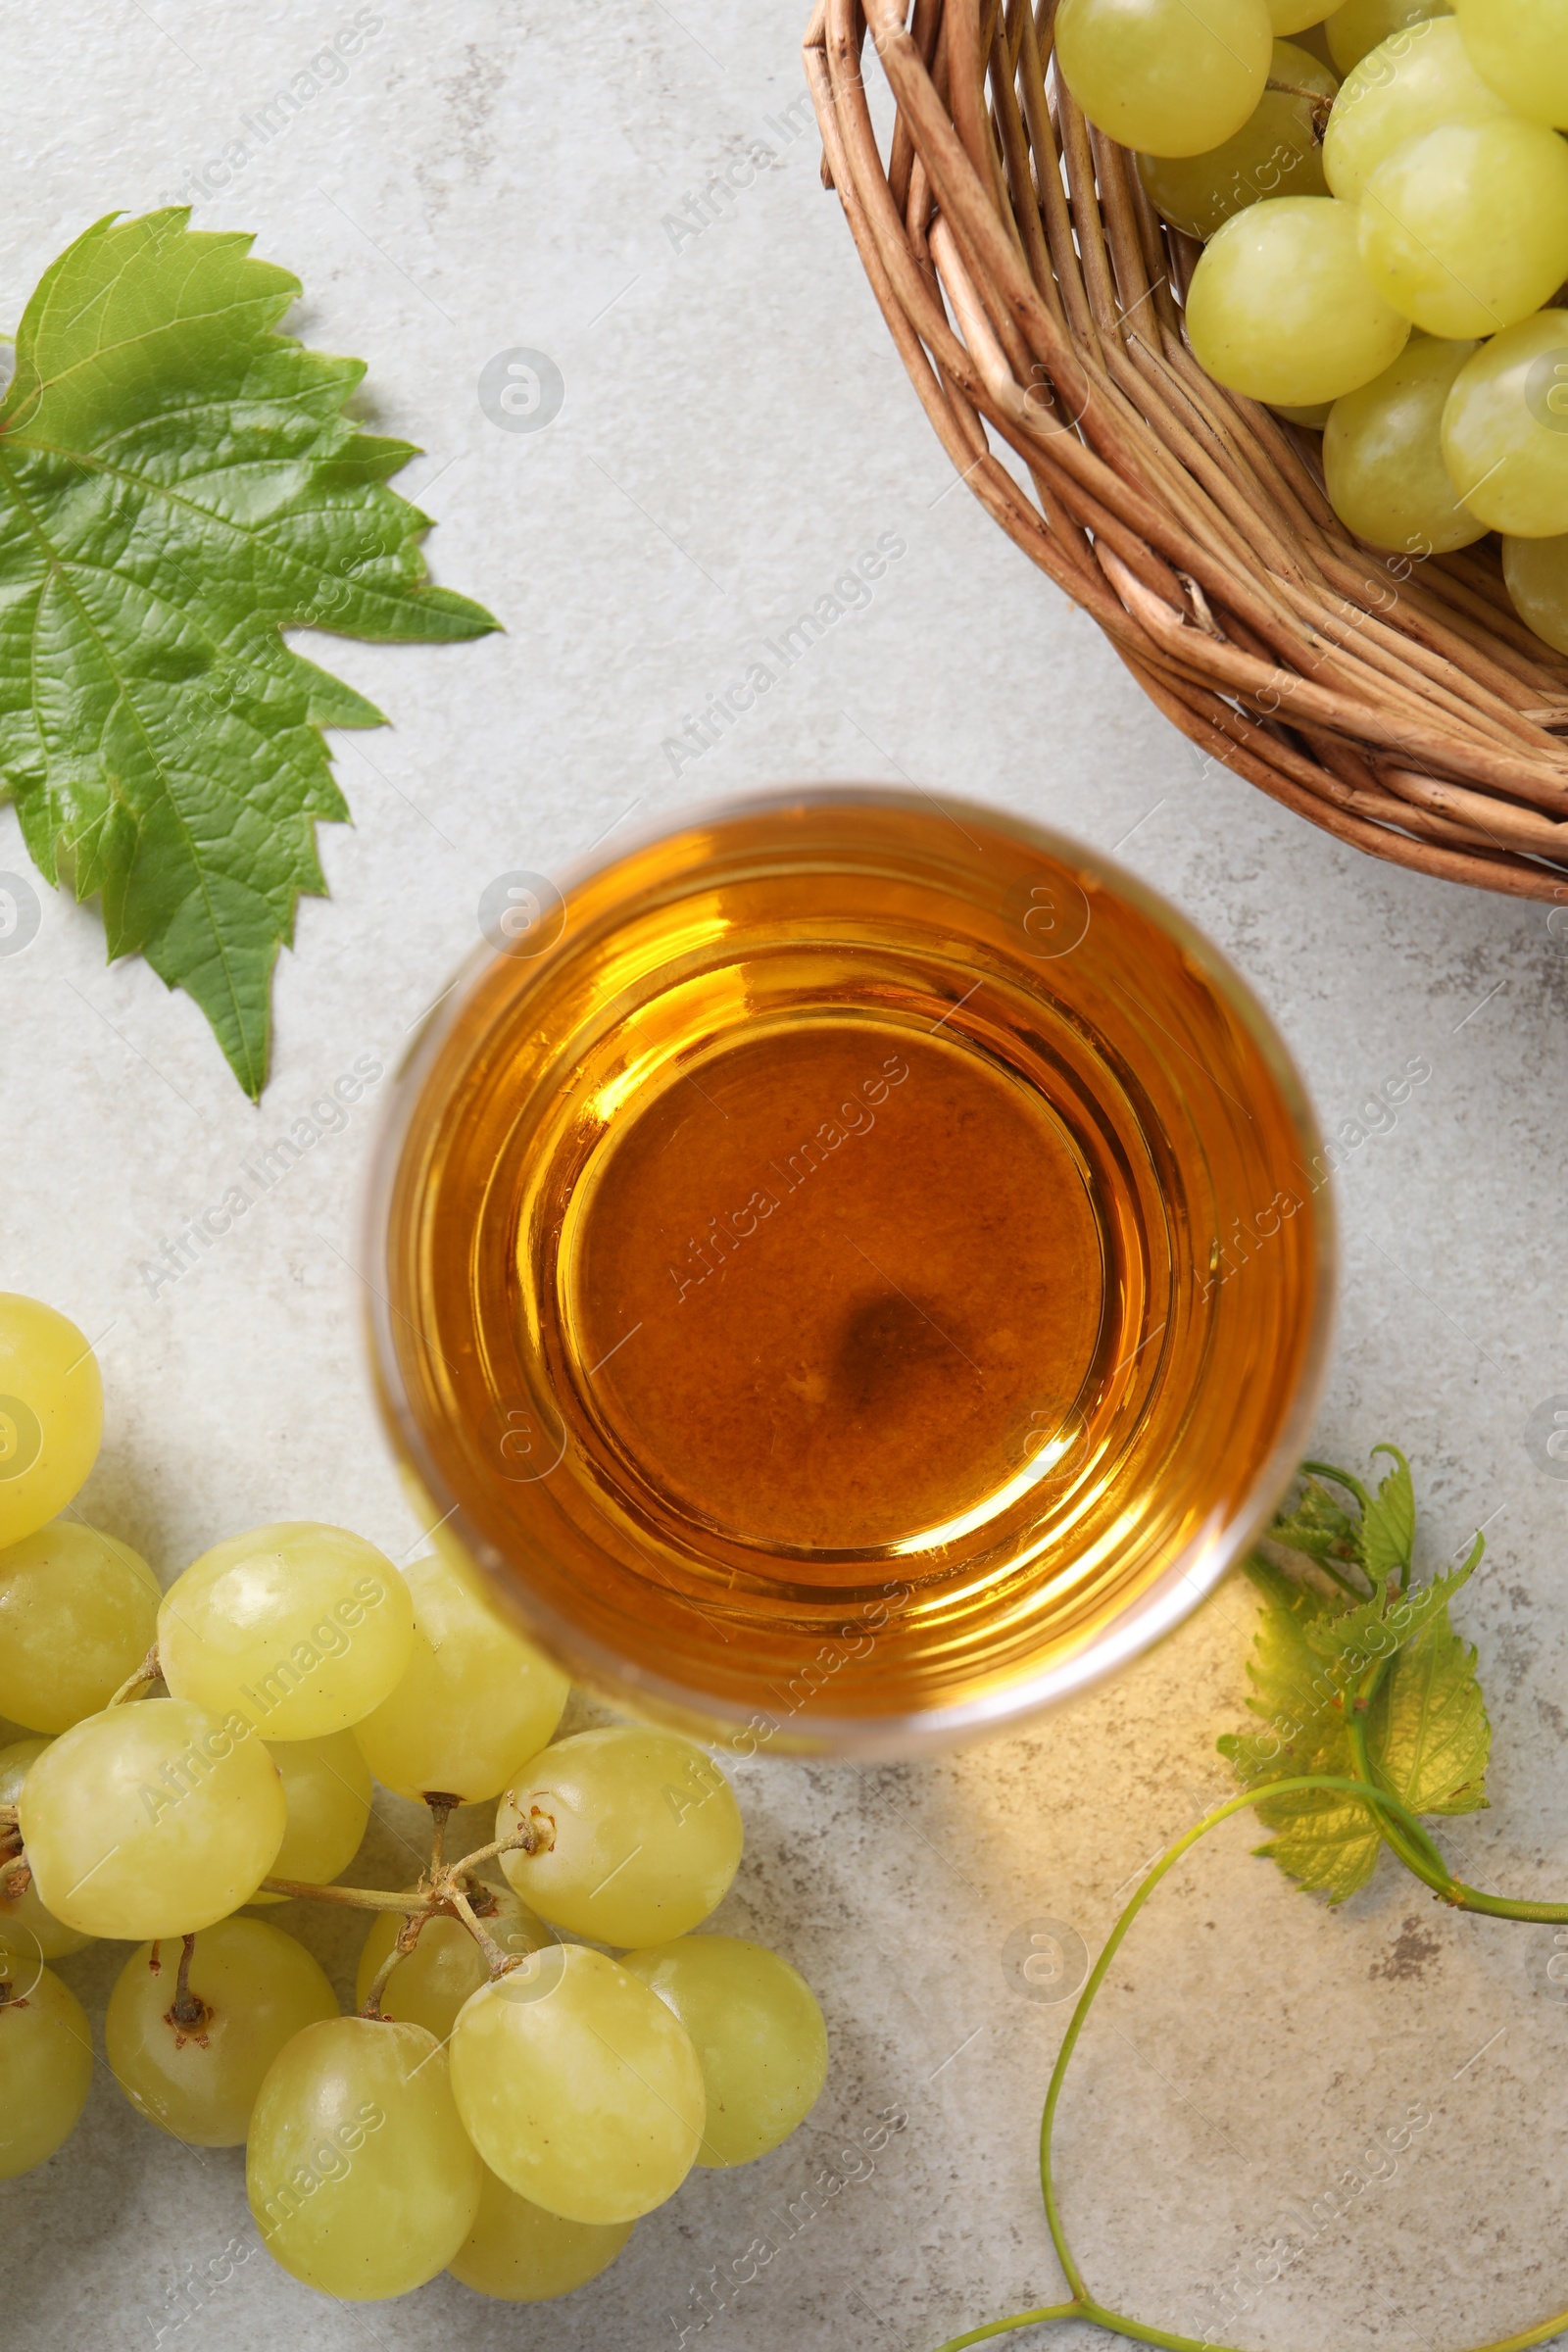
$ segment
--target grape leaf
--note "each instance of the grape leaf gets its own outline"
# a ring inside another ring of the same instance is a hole
[[[1355,1561],[1357,1523],[1315,1479],[1305,1478],[1295,1509],[1278,1517],[1269,1533],[1273,1541],[1319,1560]]]
[[[319,728],[385,724],[375,706],[285,646],[280,630],[302,624],[378,640],[459,640],[499,626],[480,605],[428,583],[419,545],[429,518],[384,485],[416,452],[410,443],[364,433],[341,413],[365,364],[315,352],[273,330],[301,288],[290,272],[251,257],[248,235],[189,231],[185,207],[99,220],[49,267],[24,311],[0,419],[0,788],[14,799],[29,852],[47,880],[101,899],[111,960],[136,952],[202,1007],[245,1092],[259,1098],[268,1070],[270,979],[279,945],[290,943],[297,896],[325,892],[315,844],[316,820],[347,818]]]
[[[1444,1606],[1399,1653],[1396,1672],[1379,1697],[1371,1751],[1392,1789],[1418,1813],[1454,1815],[1486,1808],[1485,1776],[1490,1753],[1490,1725],[1476,1673],[1476,1652],[1451,1629]]]
[[[1334,1682],[1308,1636],[1326,1606],[1317,1596],[1292,1591],[1290,1581],[1257,1557],[1248,1567],[1266,1598],[1248,1674],[1255,1691],[1248,1706],[1270,1724],[1267,1733],[1223,1736],[1217,1743],[1246,1788],[1263,1788],[1268,1782],[1310,1772],[1352,1777],[1348,1732]],[[1330,1791],[1299,1791],[1259,1804],[1259,1816],[1276,1835],[1264,1851],[1303,1886],[1341,1902],[1371,1876],[1380,1840],[1364,1804]]]
[[[1368,1882],[1382,1839],[1368,1808],[1346,1794],[1308,1790],[1269,1798],[1268,1784],[1311,1772],[1355,1777],[1347,1711],[1370,1666],[1388,1661],[1366,1716],[1367,1752],[1376,1780],[1419,1813],[1454,1814],[1483,1807],[1491,1730],[1476,1674],[1476,1652],[1452,1630],[1447,1609],[1483,1555],[1481,1538],[1462,1568],[1405,1592],[1414,1536],[1413,1487],[1403,1457],[1391,1448],[1396,1463],[1376,1497],[1346,1480],[1364,1505],[1352,1528],[1355,1551],[1375,1577],[1372,1594],[1358,1601],[1307,1591],[1259,1554],[1247,1564],[1264,1603],[1248,1675],[1254,1689],[1248,1708],[1270,1726],[1266,1732],[1226,1735],[1218,1743],[1244,1788],[1259,1790],[1258,1817],[1276,1835],[1259,1849],[1304,1887],[1339,1904]],[[1283,1513],[1269,1533],[1280,1544],[1300,1522]]]
[[[1408,1463],[1398,1449],[1389,1445],[1372,1449],[1392,1455],[1396,1467],[1385,1477],[1376,1494],[1367,1501],[1358,1532],[1357,1551],[1360,1563],[1374,1584],[1385,1584],[1392,1573],[1398,1571],[1401,1583],[1408,1581],[1413,1552],[1415,1522],[1413,1486]]]

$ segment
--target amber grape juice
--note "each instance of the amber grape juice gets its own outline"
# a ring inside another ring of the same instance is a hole
[[[1013,1721],[1147,1645],[1206,1592],[1272,1504],[1302,1445],[1324,1347],[1333,1250],[1318,1144],[1298,1081],[1263,1015],[1222,959],[1146,891],[1076,847],[973,805],[860,792],[784,796],[696,818],[579,876],[453,993],[402,1077],[373,1217],[376,1361],[389,1419],[422,1494],[500,1597],[576,1674],[635,1707],[756,1745],[909,1751]]]

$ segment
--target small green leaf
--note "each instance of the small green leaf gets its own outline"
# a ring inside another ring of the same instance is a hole
[[[1331,1906],[1342,1904],[1370,1881],[1378,1861],[1381,1839],[1376,1827],[1369,1827],[1370,1807],[1351,1798],[1329,1791],[1302,1791],[1257,1803],[1258,1818],[1276,1834],[1253,1850],[1261,1858],[1270,1858],[1305,1891],[1323,1895]],[[1325,1749],[1320,1759],[1292,1768],[1350,1777],[1348,1745],[1344,1750]]]
[[[1307,1477],[1294,1510],[1277,1518],[1269,1532],[1273,1542],[1319,1559],[1337,1558],[1348,1561],[1356,1559],[1356,1520],[1341,1506],[1318,1481]]]
[[[1400,1652],[1375,1705],[1368,1751],[1387,1786],[1416,1812],[1450,1815],[1486,1808],[1485,1777],[1490,1757],[1491,1728],[1476,1674],[1476,1651],[1451,1629],[1445,1608],[1435,1614]]]
[[[1366,1718],[1367,1756],[1376,1781],[1420,1813],[1458,1813],[1483,1807],[1491,1731],[1475,1671],[1475,1652],[1451,1628],[1447,1608],[1482,1557],[1481,1539],[1463,1566],[1413,1591],[1403,1590],[1414,1538],[1413,1489],[1403,1456],[1395,1453],[1396,1465],[1376,1496],[1365,1495],[1361,1519],[1351,1522],[1357,1550],[1378,1583],[1369,1598],[1343,1606],[1298,1587],[1259,1557],[1248,1563],[1264,1604],[1248,1675],[1254,1688],[1249,1710],[1267,1719],[1267,1731],[1225,1736],[1218,1743],[1244,1788],[1259,1791],[1258,1815],[1275,1836],[1260,1849],[1303,1886],[1338,1904],[1368,1882],[1382,1841],[1368,1807],[1333,1791],[1300,1791],[1270,1798],[1268,1784],[1310,1772],[1355,1777],[1348,1717],[1371,1671],[1383,1665]],[[1286,1521],[1277,1521],[1270,1535],[1283,1543]]]
[[[189,231],[184,208],[98,221],[49,267],[22,317],[15,372],[0,407],[0,786],[14,797],[29,852],[51,883],[66,869],[78,899],[101,892],[111,958],[137,952],[202,1006],[245,1091],[259,1097],[268,1072],[270,974],[279,946],[290,941],[296,897],[324,890],[313,836],[318,819],[346,819],[319,728],[383,724],[373,705],[284,646],[280,631],[304,624],[380,640],[463,640],[498,626],[482,607],[428,583],[419,547],[428,519],[383,484],[415,453],[410,444],[361,433],[341,413],[364,365],[309,351],[274,327],[301,288],[290,273],[251,257],[249,236]]]
[[[1350,1605],[1338,1614],[1325,1614],[1315,1621],[1307,1638],[1316,1657],[1326,1665],[1338,1671],[1340,1687],[1348,1686],[1376,1657],[1390,1654],[1398,1643],[1389,1622],[1389,1593],[1379,1585],[1369,1598]]]
[[[1402,1585],[1408,1582],[1413,1556],[1415,1514],[1413,1485],[1408,1464],[1397,1448],[1384,1444],[1373,1449],[1375,1453],[1387,1453],[1394,1457],[1396,1467],[1386,1476],[1362,1515],[1358,1542],[1359,1561],[1374,1584],[1383,1584],[1396,1572]]]
[[[1248,1566],[1265,1600],[1248,1674],[1254,1690],[1247,1705],[1269,1727],[1260,1734],[1228,1735],[1217,1742],[1243,1787],[1262,1790],[1271,1782],[1313,1772],[1351,1777],[1349,1740],[1339,1687],[1312,1639],[1325,1623],[1326,1603],[1299,1591],[1265,1563],[1256,1560]],[[1276,1836],[1259,1850],[1306,1887],[1340,1903],[1366,1882],[1375,1866],[1380,1838],[1362,1803],[1325,1791],[1302,1791],[1258,1803],[1259,1818]]]

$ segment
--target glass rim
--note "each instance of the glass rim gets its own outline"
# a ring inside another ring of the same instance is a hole
[[[715,1746],[737,1733],[780,1754],[909,1760],[1002,1735],[1085,1693],[1158,1643],[1199,1608],[1254,1542],[1302,1459],[1327,1377],[1337,1319],[1339,1240],[1333,1184],[1309,1092],[1276,1023],[1224,951],[1159,893],[1097,847],[992,804],[950,793],[858,781],[775,787],[681,806],[623,834],[619,825],[548,877],[568,907],[571,892],[642,849],[680,835],[773,811],[872,806],[981,821],[1094,880],[1130,905],[1177,945],[1247,1031],[1279,1093],[1307,1167],[1322,1165],[1325,1179],[1314,1190],[1316,1279],[1299,1373],[1276,1442],[1220,1530],[1206,1525],[1112,1621],[1067,1656],[964,1702],[895,1713],[768,1717],[644,1668],[594,1638],[529,1589],[504,1554],[480,1533],[439,1473],[406,1390],[391,1328],[396,1311],[383,1288],[392,1194],[415,1106],[467,998],[501,953],[482,941],[461,962],[454,978],[421,1017],[397,1066],[373,1130],[360,1227],[367,1280],[370,1371],[378,1412],[397,1459],[412,1470],[438,1516],[419,1542],[449,1531],[480,1570],[503,1615],[612,1705],[617,1691],[641,1694],[655,1718],[709,1727],[699,1735]]]

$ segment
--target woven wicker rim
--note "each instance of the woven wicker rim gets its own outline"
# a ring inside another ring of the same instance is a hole
[[[1090,126],[1051,66],[1054,0],[916,0],[907,25],[905,0],[817,0],[804,54],[824,146],[823,179],[837,191],[872,288],[921,402],[956,467],[994,519],[1102,629],[1156,706],[1200,748],[1341,840],[1407,867],[1514,896],[1568,901],[1568,663],[1535,638],[1511,610],[1494,542],[1419,564],[1370,551],[1348,534],[1325,499],[1316,440],[1208,378],[1185,344],[1180,306],[1200,247],[1156,217],[1127,152]],[[898,106],[889,156],[880,153],[860,73],[868,31]],[[1035,499],[992,451],[988,425],[1023,460]]]

